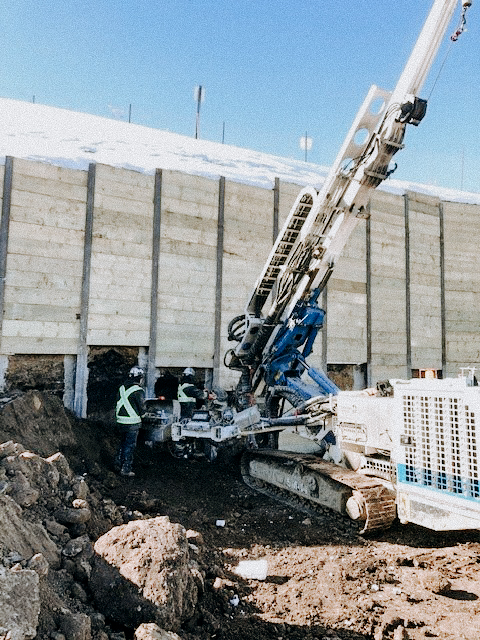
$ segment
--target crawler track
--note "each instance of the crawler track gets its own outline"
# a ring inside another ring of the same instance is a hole
[[[311,455],[263,449],[246,451],[242,458],[241,468],[243,479],[248,486],[288,505],[315,515],[328,513],[342,516],[341,520],[352,527],[357,532],[362,534],[370,531],[388,528],[394,520],[396,515],[395,499],[392,493],[377,479],[362,475]]]

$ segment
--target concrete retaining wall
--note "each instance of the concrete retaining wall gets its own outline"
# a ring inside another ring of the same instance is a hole
[[[10,356],[31,355],[62,355],[75,358],[92,347],[137,347],[152,368],[193,366],[210,372],[216,382],[228,388],[235,384],[236,376],[223,366],[223,354],[232,346],[227,340],[227,323],[242,311],[246,300],[270,250],[275,234],[284,222],[301,186],[277,181],[268,189],[159,169],[155,176],[103,165],[92,165],[88,172],[8,157],[5,166],[0,168],[0,180],[4,182],[0,263],[5,279],[1,284],[0,362],[4,369]],[[371,219],[355,229],[330,281],[324,301],[329,310],[326,334],[317,340],[312,364],[368,365],[368,382],[409,375],[416,369],[433,368],[455,376],[459,367],[480,362],[479,304],[480,300],[479,206],[449,202],[410,191],[403,197],[377,190],[370,201]]]

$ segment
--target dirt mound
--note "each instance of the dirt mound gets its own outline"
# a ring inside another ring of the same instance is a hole
[[[35,391],[29,391],[5,403],[0,414],[0,442],[11,440],[22,443],[25,448],[35,452],[42,456],[47,457],[65,447],[76,445],[76,439],[60,398],[56,396]]]

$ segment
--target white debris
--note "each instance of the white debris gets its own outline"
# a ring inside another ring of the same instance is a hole
[[[241,561],[238,565],[233,571],[238,575],[246,579],[265,580],[267,576],[268,568],[268,562],[264,558],[259,560],[247,561]]]

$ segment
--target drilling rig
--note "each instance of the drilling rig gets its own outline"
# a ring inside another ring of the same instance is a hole
[[[298,196],[246,304],[244,313],[230,321],[227,334],[237,345],[226,354],[225,365],[239,372],[236,407],[199,410],[188,422],[173,419],[167,436],[180,456],[200,442],[212,460],[220,447],[239,441],[246,445],[241,464],[244,481],[253,488],[310,513],[328,509],[348,518],[361,533],[390,526],[398,515],[402,523],[413,522],[435,530],[480,528],[480,482],[478,462],[480,435],[480,389],[472,385],[473,375],[470,370],[457,379],[391,381],[374,389],[357,392],[341,392],[322,370],[307,363],[326,313],[320,307],[321,295],[352,232],[368,215],[368,203],[373,191],[393,173],[392,158],[403,148],[407,125],[418,126],[426,114],[427,101],[419,95],[457,6],[461,12],[458,26],[451,38],[455,42],[464,29],[471,0],[435,0],[412,52],[393,92],[372,86],[356,116],[335,161],[321,189],[304,188]],[[278,450],[278,433],[290,428],[318,445],[319,456]]]

